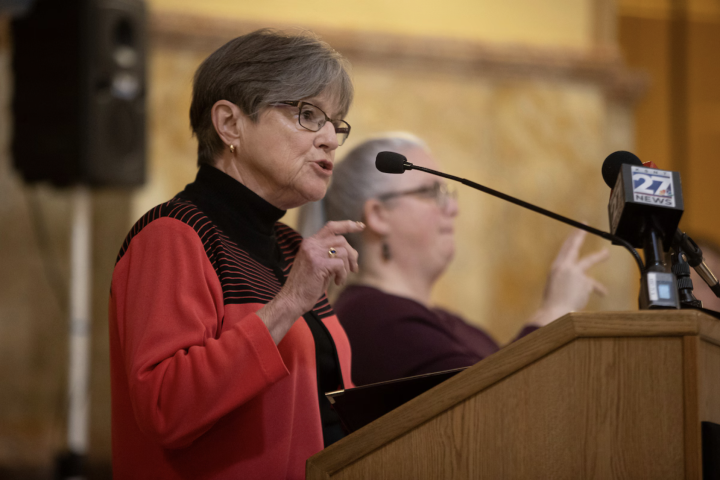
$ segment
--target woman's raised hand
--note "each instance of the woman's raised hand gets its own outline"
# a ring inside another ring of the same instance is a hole
[[[542,306],[534,316],[531,323],[542,326],[569,312],[581,310],[586,306],[591,293],[595,292],[603,296],[607,294],[607,290],[605,286],[593,278],[587,275],[586,271],[595,264],[605,260],[610,256],[606,248],[580,258],[579,253],[586,235],[585,231],[577,230],[566,239],[552,265],[545,287]]]
[[[277,345],[295,321],[303,314],[312,309],[332,280],[338,285],[344,284],[350,272],[358,272],[358,253],[348,243],[343,234],[361,232],[365,227],[364,223],[348,221],[330,221],[316,234],[303,240],[296,255],[292,268],[285,284],[277,296],[256,313],[267,326]]]
[[[350,246],[343,234],[359,232],[365,228],[363,223],[351,221],[330,221],[319,232],[312,236],[303,240],[295,258],[293,266],[283,290],[287,290],[287,295],[295,300],[303,313],[311,309],[326,290],[332,279],[337,286],[345,283],[349,272],[358,272],[358,252]],[[336,252],[331,254],[331,248]]]

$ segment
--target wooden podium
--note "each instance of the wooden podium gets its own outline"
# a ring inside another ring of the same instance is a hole
[[[307,480],[334,479],[592,479],[700,479],[702,475],[701,444],[701,421],[720,423],[720,321],[694,310],[664,311],[572,313],[525,337],[366,426],[310,458],[306,466]]]

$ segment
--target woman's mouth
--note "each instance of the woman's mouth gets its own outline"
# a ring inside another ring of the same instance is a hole
[[[333,163],[327,160],[319,160],[314,162],[314,163],[320,167],[320,169],[330,174],[332,172],[333,168]]]

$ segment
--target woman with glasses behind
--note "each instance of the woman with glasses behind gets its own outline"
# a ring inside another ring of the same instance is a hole
[[[329,222],[314,236],[305,240],[279,221],[286,210],[323,197],[333,171],[335,151],[349,135],[350,127],[344,120],[354,93],[342,56],[309,34],[294,36],[263,30],[234,39],[209,56],[195,73],[190,121],[198,142],[198,175],[178,196],[150,211],[135,224],[120,250],[112,279],[110,306],[113,472],[115,479],[303,479],[306,459],[343,436],[342,425],[322,393],[351,385],[349,343],[324,293],[330,281],[342,284],[349,272],[357,269],[357,253],[341,234],[361,231],[364,226],[353,221]]]
[[[398,176],[379,173],[375,167],[375,156],[382,151],[393,151],[403,154],[413,164],[433,169],[439,168],[422,140],[402,134],[366,141],[348,153],[335,169],[333,179],[323,204],[328,219],[346,218],[363,221],[367,226],[363,231],[347,235],[348,241],[359,253],[360,269],[355,281],[341,293],[333,306],[351,342],[353,361],[353,381],[360,385],[472,365],[500,348],[486,333],[449,312],[431,307],[430,300],[433,287],[451,261],[455,252],[454,225],[458,210],[455,194],[442,179],[422,172],[410,171]],[[578,254],[585,234],[579,231],[569,237],[556,258],[545,289],[544,303],[518,335],[522,336],[569,312],[584,308],[592,291],[604,294],[604,287],[584,273],[588,268],[607,257],[606,249],[580,259]],[[306,225],[312,221],[311,208],[304,211]]]

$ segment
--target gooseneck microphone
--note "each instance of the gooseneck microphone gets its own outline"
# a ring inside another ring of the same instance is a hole
[[[455,181],[478,190],[554,219],[611,241],[615,244],[622,245],[632,254],[642,273],[645,269],[643,262],[636,250],[625,240],[610,233],[599,230],[563,216],[479,184],[466,179],[418,166],[408,162],[406,157],[398,153],[385,151],[378,154],[376,158],[376,168],[383,173],[396,174],[401,174],[408,170],[418,170]]]
[[[405,171],[415,168],[414,165],[408,162],[405,156],[395,152],[384,151],[377,154],[376,159],[376,168],[381,172],[391,174],[401,174]]]

